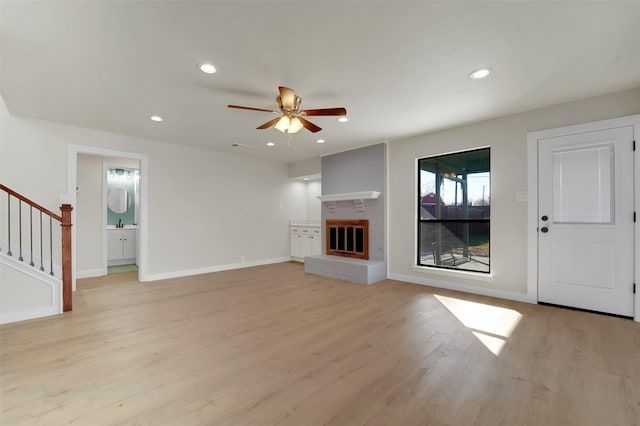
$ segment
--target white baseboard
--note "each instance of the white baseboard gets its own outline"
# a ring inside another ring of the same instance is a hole
[[[155,274],[147,274],[143,277],[139,277],[139,281],[144,282],[183,277],[223,271],[270,264],[287,262],[291,261],[291,257],[284,257],[280,258],[276,258],[230,264],[213,266],[195,269],[177,271]]]
[[[527,303],[537,304],[537,300],[532,296],[527,294],[472,286],[441,281],[430,278],[424,278],[401,274],[389,273],[389,279],[408,282],[410,283],[434,287],[487,296]]]
[[[4,324],[21,321],[55,315],[62,314],[53,307],[47,306],[49,307],[41,307],[25,310],[4,313],[0,313],[0,324]]]
[[[107,275],[107,271],[101,268],[97,268],[99,269],[93,269],[77,270],[76,273],[76,278],[78,279],[96,277],[103,276]]]

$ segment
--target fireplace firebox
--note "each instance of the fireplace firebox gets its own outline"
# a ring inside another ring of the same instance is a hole
[[[368,220],[333,220],[326,220],[326,254],[331,255],[362,259],[368,260]]]

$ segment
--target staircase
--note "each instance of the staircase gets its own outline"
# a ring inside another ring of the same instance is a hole
[[[72,310],[71,219],[71,205],[65,203],[60,207],[61,215],[56,214],[0,183],[0,324],[62,313]]]

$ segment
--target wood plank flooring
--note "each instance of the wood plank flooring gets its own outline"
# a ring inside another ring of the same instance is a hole
[[[392,281],[366,286],[305,274],[301,264],[286,263],[143,284],[137,283],[135,272],[78,281],[73,313],[0,326],[0,424],[6,425],[404,425],[640,425],[640,324],[628,320],[550,307],[524,304]]]

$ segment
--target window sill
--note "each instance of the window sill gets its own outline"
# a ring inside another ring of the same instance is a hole
[[[446,269],[442,269],[430,267],[413,265],[410,269],[414,272],[417,272],[425,274],[430,274],[450,277],[453,278],[457,278],[475,280],[479,281],[492,282],[494,278],[492,274],[488,274],[477,272],[466,271],[462,271]]]

